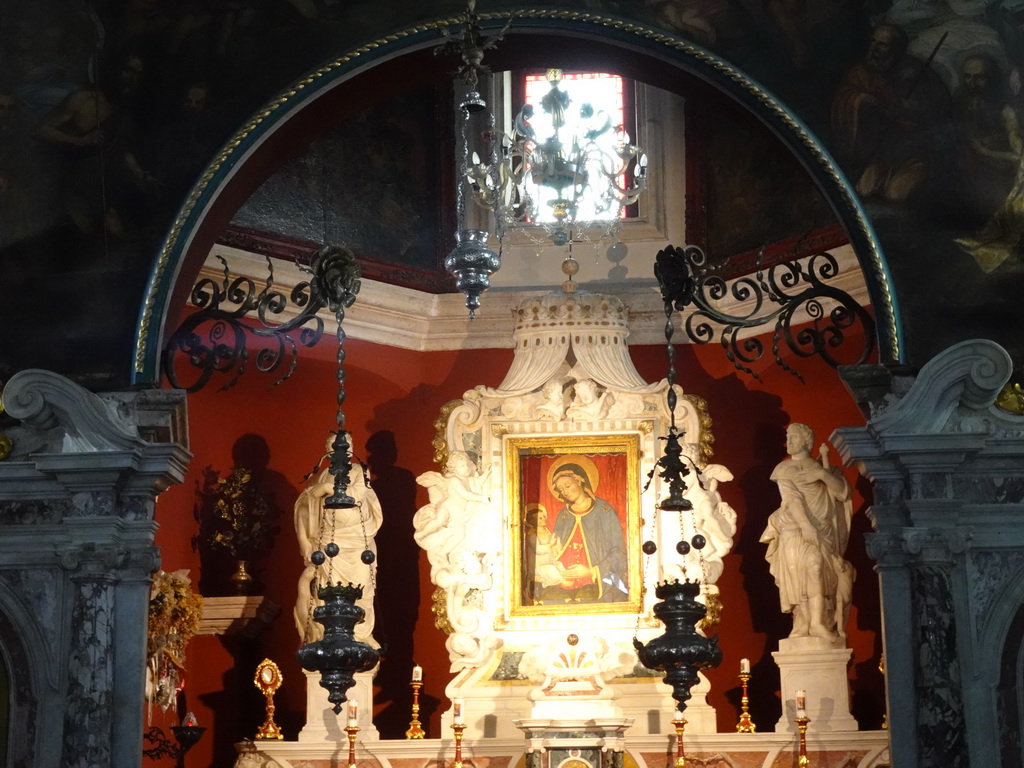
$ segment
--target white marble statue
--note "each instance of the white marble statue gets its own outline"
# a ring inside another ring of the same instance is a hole
[[[544,383],[539,390],[523,394],[505,395],[486,388],[476,394],[485,398],[492,398],[500,403],[501,414],[505,419],[524,421],[558,421],[562,419],[565,410],[563,384],[561,377],[555,376]]]
[[[362,467],[353,465],[349,478],[348,493],[357,501],[357,506],[349,509],[325,510],[324,501],[334,492],[334,479],[328,467],[297,498],[294,508],[294,524],[304,567],[299,579],[294,621],[302,644],[322,639],[324,627],[312,619],[313,608],[318,604],[316,589],[330,580],[336,583],[350,583],[362,586],[364,596],[357,602],[366,612],[365,619],[355,627],[354,635],[357,640],[377,645],[372,636],[374,624],[373,598],[376,563],[368,564],[362,561],[363,552],[368,549],[376,555],[375,536],[383,521],[382,509],[376,494],[366,483]],[[323,549],[331,540],[339,546],[339,553],[318,567],[311,560],[312,552]],[[333,435],[327,442],[328,458],[332,450]]]
[[[822,444],[819,449],[820,462],[809,455],[815,441],[813,431],[805,424],[793,423],[787,430],[786,448],[790,456],[775,468],[770,478],[778,484],[782,504],[770,517],[760,540],[768,544],[766,556],[778,587],[783,611],[793,614],[793,627],[790,637],[810,636],[833,642],[845,637],[845,627],[851,599],[854,569],[843,557],[848,542],[852,510],[851,489],[840,468],[831,468],[828,463],[828,445]]]
[[[700,446],[693,443],[682,444],[684,457],[690,461],[691,473],[686,478],[684,497],[690,501],[693,507],[692,511],[679,514],[662,512],[660,550],[667,554],[663,563],[663,578],[683,580],[699,578],[706,589],[716,583],[724,568],[723,557],[730,552],[737,529],[737,513],[721,496],[718,490],[719,483],[732,480],[733,476],[729,469],[719,463],[700,466]],[[676,544],[681,540],[691,543],[696,533],[704,536],[706,543],[702,550],[692,549],[681,559],[676,553]]]
[[[614,399],[608,392],[601,392],[598,384],[591,379],[584,379],[573,385],[574,397],[566,412],[569,418],[576,421],[587,421],[605,419]]]
[[[565,410],[563,384],[561,379],[556,377],[549,380],[542,387],[539,400],[533,409],[532,417],[539,420],[561,421]]]
[[[444,474],[433,471],[417,476],[417,483],[428,488],[430,503],[417,511],[414,517],[414,539],[428,554],[433,573],[438,568],[457,566],[464,548],[480,552],[488,552],[494,549],[493,540],[499,532],[489,528],[491,503],[489,496],[490,473],[478,474],[476,464],[466,452],[454,451],[449,455]]]
[[[444,474],[431,471],[418,476],[417,482],[428,488],[430,503],[418,510],[413,519],[415,540],[427,553],[431,568],[431,581],[445,591],[447,619],[452,631],[446,643],[454,670],[483,663],[495,645],[483,596],[493,588],[493,559],[501,544],[500,514],[489,498],[490,473],[478,474],[475,464],[466,452],[456,451],[450,454]]]
[[[621,716],[621,712],[611,705],[616,693],[610,683],[612,679],[632,672],[637,661],[635,652],[623,644],[610,643],[599,634],[586,634],[581,636],[573,634],[568,638],[562,638],[531,646],[521,657],[518,669],[520,675],[530,680],[535,686],[528,695],[534,704],[530,717],[571,717],[575,719]]]

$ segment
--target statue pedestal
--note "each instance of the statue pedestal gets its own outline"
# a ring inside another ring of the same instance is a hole
[[[775,731],[796,732],[795,691],[802,689],[806,691],[806,711],[811,721],[809,731],[857,731],[859,726],[850,713],[847,669],[853,651],[816,637],[798,637],[779,640],[779,651],[772,654],[780,670],[783,717]],[[780,727],[782,720],[786,727]]]
[[[347,713],[344,706],[339,714],[335,714],[333,706],[328,702],[328,691],[319,685],[320,673],[303,670],[306,677],[306,706],[307,720],[305,725],[298,735],[298,742],[347,742],[347,735],[344,730],[347,720]],[[380,740],[379,733],[372,721],[373,705],[373,693],[372,688],[373,672],[356,673],[354,677],[356,683],[348,692],[348,701],[354,700],[358,703],[359,717],[358,724],[360,728],[358,736],[360,741]]]

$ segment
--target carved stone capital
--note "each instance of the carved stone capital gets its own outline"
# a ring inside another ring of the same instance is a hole
[[[952,562],[954,556],[961,554],[969,548],[971,539],[971,532],[960,529],[942,529],[933,527],[926,529],[907,529],[904,534],[906,550],[910,554],[916,556],[919,561],[926,563],[943,564]]]
[[[117,576],[115,572],[130,559],[130,551],[122,545],[110,544],[98,545],[86,544],[81,546],[57,547],[56,552],[58,561],[62,567],[74,573],[72,578],[117,581]]]
[[[116,518],[101,518],[91,519],[75,518],[64,521],[62,528],[66,538],[53,549],[57,562],[75,578],[122,581],[145,580],[159,567],[160,560],[159,551],[152,543],[155,524],[147,521],[131,522]]]
[[[884,408],[886,404],[886,399],[892,392],[892,373],[884,366],[876,364],[855,365],[839,366],[838,371],[841,379],[850,392],[865,418],[869,419],[879,414]]]
[[[865,545],[867,553],[877,564],[880,569],[904,567],[908,564],[909,560],[902,532],[875,532],[865,534]]]

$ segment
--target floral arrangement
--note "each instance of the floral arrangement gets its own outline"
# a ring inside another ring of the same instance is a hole
[[[165,711],[174,703],[176,694],[181,688],[186,646],[197,630],[202,617],[203,598],[193,591],[185,569],[170,573],[160,570],[153,576],[150,596],[147,656],[147,698]]]
[[[236,559],[244,560],[255,559],[268,554],[279,528],[271,524],[277,513],[264,492],[252,483],[252,472],[244,467],[234,467],[229,477],[217,479],[214,512],[216,523],[211,544],[228,550]]]

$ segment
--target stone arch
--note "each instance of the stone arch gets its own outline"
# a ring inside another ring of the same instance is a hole
[[[1021,725],[1024,712],[1024,686],[1020,685],[1024,677],[1024,605],[1021,605],[1017,612],[1006,636],[1000,660],[999,677],[996,683],[996,715],[998,724],[1000,757],[1002,766],[1007,767],[1019,765],[1024,757],[1024,745],[1021,740]]]
[[[191,270],[198,270],[197,255],[205,256],[219,223],[224,224],[224,202],[231,187],[237,191],[259,173],[255,168],[261,152],[286,125],[314,114],[323,117],[332,93],[336,95],[357,79],[367,78],[405,55],[434,48],[439,41],[439,30],[462,23],[460,17],[442,17],[421,23],[353,49],[298,81],[268,103],[239,130],[206,169],[184,203],[152,265],[137,324],[133,352],[132,379],[135,384],[151,384],[159,380],[159,353],[166,320],[191,286]],[[640,61],[643,66],[693,75],[744,106],[771,129],[804,166],[838,216],[859,259],[876,314],[881,361],[893,367],[906,361],[898,307],[887,263],[871,225],[850,184],[822,144],[780,100],[739,69],[701,47],[682,38],[632,22],[591,13],[558,9],[516,11],[514,27],[508,38],[525,33],[541,37],[557,32],[565,39],[579,39],[608,46],[619,55]],[[508,10],[480,14],[481,27],[490,34],[504,27],[512,14]]]
[[[992,649],[996,655],[992,663],[978,665],[983,677],[976,689],[979,695],[986,697],[987,723],[977,723],[975,727],[988,729],[992,743],[997,744],[1002,766],[1007,768],[1021,764],[1024,753],[1020,724],[1024,721],[1024,691],[1020,684],[1024,677],[1024,568],[1019,567],[1020,559],[1008,558],[1003,563],[1019,566],[1015,574],[994,597],[987,612],[988,616],[981,627],[976,647],[980,649]]]
[[[34,613],[25,609],[13,588],[4,581],[0,581],[0,661],[6,668],[9,688],[8,741],[6,757],[10,766],[41,765],[57,765],[60,760],[62,744],[54,735],[60,733],[63,726],[63,697],[58,687],[61,677],[57,671],[64,664],[46,652],[51,646]]]

